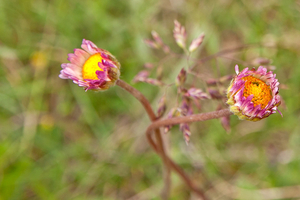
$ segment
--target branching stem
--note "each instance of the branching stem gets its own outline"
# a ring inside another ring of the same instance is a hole
[[[158,144],[156,147],[156,151],[161,155],[164,165],[165,169],[164,174],[164,180],[165,184],[164,187],[162,194],[162,198],[164,199],[168,199],[168,198],[170,191],[171,178],[170,173],[171,172],[169,164],[169,160],[165,152],[163,142],[160,131],[157,127],[157,129],[153,129],[155,130],[155,134],[156,140]],[[117,85],[121,87],[127,91],[137,99],[142,104],[148,115],[152,123],[153,122],[154,122],[157,118],[149,102],[143,94],[139,91],[124,81],[120,79],[116,81],[116,85]]]
[[[165,119],[153,122],[147,129],[146,134],[149,142],[155,151],[159,154],[161,154],[160,153],[156,145],[151,136],[154,130],[158,129],[160,127],[169,125],[173,125],[183,123],[189,123],[199,121],[205,121],[207,120],[219,118],[233,114],[227,109],[206,113],[198,114],[188,116]],[[204,193],[201,189],[197,188],[182,169],[172,161],[172,159],[168,157],[171,166],[173,170],[175,170],[179,175],[191,189],[204,199],[207,199],[204,194]]]
[[[231,115],[230,110],[226,109],[213,112],[199,114],[182,117],[178,117],[169,119],[160,120],[156,121],[157,118],[149,102],[142,93],[137,90],[125,82],[121,80],[117,80],[116,84],[124,89],[134,96],[138,100],[139,100],[145,109],[152,123],[147,129],[146,133],[148,141],[157,154],[162,157],[166,171],[165,178],[165,190],[163,196],[164,199],[167,199],[169,195],[170,185],[171,181],[170,180],[170,168],[172,168],[184,181],[190,188],[192,190],[205,200],[206,198],[203,191],[195,186],[186,173],[170,158],[166,154],[163,145],[163,143],[160,131],[160,127],[168,125],[173,125],[183,123],[188,123],[198,121],[202,121],[219,118],[224,116]],[[157,144],[157,146],[152,137],[151,133],[155,133]]]

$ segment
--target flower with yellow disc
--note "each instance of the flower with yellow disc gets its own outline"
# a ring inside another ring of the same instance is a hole
[[[83,39],[81,47],[83,49],[75,49],[73,53],[68,54],[68,59],[71,63],[64,63],[60,66],[63,68],[60,73],[59,77],[63,79],[70,79],[81,87],[83,87],[86,91],[91,89],[92,90],[100,91],[105,90],[114,85],[116,80],[118,80],[120,75],[120,64],[113,55],[109,52],[103,49],[99,48],[92,42],[88,40]]]
[[[246,68],[240,72],[237,64],[235,67],[236,75],[232,81],[227,91],[227,103],[230,107],[230,111],[236,115],[243,120],[258,121],[269,116],[277,111],[282,115],[278,108],[281,102],[281,98],[278,94],[278,90],[279,83],[277,79],[275,79],[276,75],[271,71],[267,72],[267,69],[261,66],[256,70],[255,69],[249,70]]]

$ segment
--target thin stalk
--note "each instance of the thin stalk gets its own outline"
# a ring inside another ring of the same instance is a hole
[[[159,150],[156,145],[151,136],[153,132],[153,130],[157,129],[160,127],[169,125],[173,125],[183,123],[189,123],[197,121],[204,121],[212,119],[214,119],[233,114],[227,109],[206,113],[198,114],[188,116],[165,119],[153,122],[147,129],[146,134],[149,142],[155,151],[159,154],[160,154]],[[171,158],[169,158],[169,161],[171,166],[180,176],[191,189],[204,199],[206,199],[206,198],[203,191],[195,186],[182,169],[177,165],[173,162]]]
[[[165,183],[164,188],[162,194],[163,199],[168,199],[168,198],[170,191],[171,178],[170,173],[171,172],[169,164],[169,160],[166,155],[164,147],[163,142],[159,128],[158,128],[156,129],[155,130],[155,134],[156,140],[158,144],[156,147],[156,151],[158,151],[161,155],[163,162],[165,170],[164,171],[164,181]],[[124,81],[120,79],[116,81],[116,85],[117,85],[129,92],[132,95],[142,104],[148,115],[152,123],[153,122],[158,119],[157,118],[149,102],[143,94],[139,91]]]
[[[197,114],[179,117],[164,119],[153,122],[147,129],[147,135],[151,134],[152,130],[156,129],[163,126],[172,125],[183,123],[189,123],[199,121],[203,121],[220,118],[226,116],[233,114],[228,110],[230,109],[224,109],[220,110],[206,113]]]
[[[153,149],[157,152],[156,153],[162,157],[167,173],[165,180],[165,189],[170,189],[170,168],[172,168],[175,172],[179,174],[179,175],[190,188],[193,191],[205,200],[206,198],[203,191],[195,186],[193,182],[191,181],[186,173],[170,158],[166,155],[164,150],[159,127],[167,125],[172,125],[181,123],[185,123],[199,121],[203,121],[211,119],[218,118],[231,114],[228,109],[213,112],[183,117],[180,117],[156,121],[156,116],[153,111],[151,106],[147,99],[137,90],[122,80],[117,80],[116,84],[124,89],[134,96],[135,98],[139,100],[144,107],[146,111],[152,122],[152,123],[148,128],[146,133],[148,141]],[[156,145],[151,135],[153,133],[153,129],[155,134],[158,145]],[[163,195],[165,198],[169,195]]]
[[[117,85],[129,92],[132,95],[142,104],[148,115],[151,121],[155,121],[156,120],[156,116],[149,102],[143,94],[139,91],[124,81],[119,79],[119,80],[116,81],[116,85]]]

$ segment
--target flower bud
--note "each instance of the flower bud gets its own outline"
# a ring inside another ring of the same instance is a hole
[[[181,86],[185,83],[186,79],[186,75],[187,73],[185,69],[183,68],[182,68],[178,75],[176,79],[176,84],[177,86]]]
[[[174,22],[175,26],[173,31],[173,35],[178,46],[182,48],[183,49],[187,48],[186,47],[186,31],[184,27],[176,20]]]
[[[201,34],[201,35],[194,39],[191,43],[189,47],[189,52],[192,52],[196,50],[202,43],[205,35],[203,34]]]

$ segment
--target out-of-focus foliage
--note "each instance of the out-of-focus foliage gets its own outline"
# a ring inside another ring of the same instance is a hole
[[[268,199],[293,196],[299,194],[300,176],[300,124],[300,69],[299,65],[300,33],[300,2],[289,0],[281,1],[269,0],[242,1],[224,0],[215,1],[153,0],[144,1],[132,0],[71,1],[51,0],[0,0],[0,7],[0,199],[124,199],[136,196],[141,199],[157,198],[163,183],[160,158],[148,147],[144,134],[149,121],[141,106],[122,89],[115,87],[104,93],[86,92],[69,80],[62,80],[58,78],[61,63],[67,62],[67,54],[79,47],[83,38],[91,40],[100,47],[109,50],[121,63],[121,78],[130,82],[137,72],[141,71],[143,63],[159,61],[164,53],[159,51],[153,51],[144,44],[143,39],[151,37],[151,31],[155,30],[174,52],[183,53],[173,39],[173,23],[175,19],[185,26],[188,35],[187,40],[188,44],[203,32],[206,36],[201,46],[192,55],[198,59],[225,49],[237,47],[246,44],[262,44],[245,48],[238,52],[224,55],[196,67],[197,72],[205,77],[212,78],[233,74],[235,64],[247,65],[258,57],[271,58],[276,68],[275,72],[282,86],[279,92],[283,98],[283,105],[279,107],[284,116],[283,118],[278,114],[256,123],[237,120],[236,116],[231,116],[231,133],[227,135],[219,120],[191,124],[190,146],[186,146],[181,133],[174,127],[166,136],[171,140],[169,153],[194,179],[213,198],[229,199],[236,198]],[[174,175],[171,195],[172,199],[188,199],[191,195],[188,188]],[[156,105],[163,92],[158,87],[142,83],[134,84]],[[170,60],[163,66],[166,71],[175,72],[164,74],[171,80],[175,80],[176,76],[186,62],[177,62]],[[205,101],[202,112],[217,110],[217,102]],[[166,96],[167,105],[176,105],[170,100],[176,97]],[[266,188],[273,188],[277,196]]]

